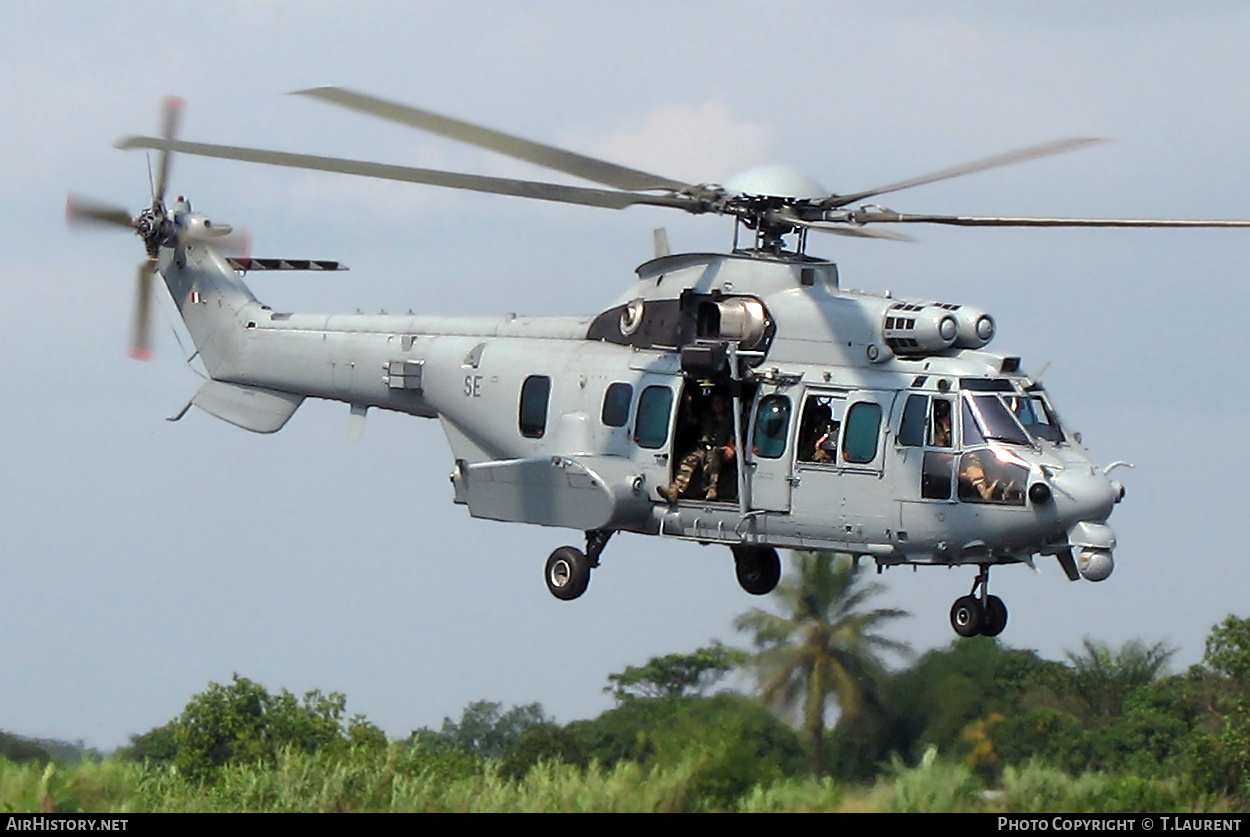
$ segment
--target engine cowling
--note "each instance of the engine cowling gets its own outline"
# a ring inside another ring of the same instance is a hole
[[[901,356],[930,354],[948,349],[954,344],[958,336],[958,321],[950,312],[936,305],[910,302],[895,302],[887,308],[883,322],[882,334],[884,342],[896,354]]]
[[[956,319],[958,331],[955,343],[956,348],[973,349],[982,348],[992,340],[996,331],[996,326],[992,316],[980,309],[964,305],[948,304],[939,304],[948,309]]]
[[[954,303],[898,301],[890,305],[885,313],[882,330],[884,342],[896,355],[913,356],[932,354],[951,348],[972,349],[982,348],[992,340],[996,328],[993,318],[981,309]]]

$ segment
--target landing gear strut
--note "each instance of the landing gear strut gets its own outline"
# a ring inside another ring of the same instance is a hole
[[[771,547],[747,546],[736,546],[731,548],[734,556],[736,573],[739,584],[747,592],[753,595],[765,595],[775,588],[781,576],[781,564],[776,550]]]
[[[956,633],[964,637],[979,635],[992,637],[1001,634],[1007,625],[1008,615],[1006,606],[999,597],[988,594],[989,565],[982,565],[974,582],[971,593],[956,600],[951,610],[950,617],[952,626]]]
[[[546,562],[545,577],[549,591],[556,597],[562,600],[572,600],[581,596],[586,590],[590,580],[591,570],[599,565],[599,556],[614,532],[609,530],[591,530],[586,533],[586,552],[571,546],[563,546],[553,551]]]

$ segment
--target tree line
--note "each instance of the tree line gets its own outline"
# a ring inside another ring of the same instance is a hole
[[[1175,650],[1162,643],[1130,642],[1116,648],[1090,637],[1059,662],[982,637],[963,639],[915,657],[880,631],[905,612],[872,606],[881,589],[846,556],[800,552],[768,605],[740,616],[735,625],[751,642],[747,649],[720,644],[659,656],[608,676],[605,688],[617,705],[597,717],[559,725],[538,703],[507,708],[497,702],[477,701],[439,727],[414,730],[404,741],[392,741],[364,716],[346,717],[343,694],[272,692],[245,677],[210,686],[165,725],[137,736],[112,759],[172,770],[182,781],[211,785],[222,771],[238,765],[275,765],[294,752],[332,759],[375,759],[454,782],[483,774],[516,783],[554,763],[583,773],[629,765],[654,773],[686,765],[687,783],[707,807],[726,808],[770,785],[795,779],[865,786],[910,766],[942,763],[989,788],[1036,766],[1075,778],[1095,772],[1166,786],[1169,799],[1208,800],[1185,804],[1250,807],[1250,619],[1230,615],[1211,629],[1202,662],[1176,674],[1168,669]],[[39,759],[30,742],[0,737],[0,755],[12,761]],[[723,687],[725,676],[737,672],[755,685],[749,695]],[[887,658],[909,661],[891,668]]]

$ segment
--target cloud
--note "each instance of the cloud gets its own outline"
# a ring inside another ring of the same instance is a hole
[[[724,101],[708,101],[698,105],[671,104],[659,106],[637,123],[615,132],[599,143],[599,154],[605,159],[678,179],[694,182],[722,182],[744,170],[764,163],[773,140],[773,130],[766,126],[738,118]]]

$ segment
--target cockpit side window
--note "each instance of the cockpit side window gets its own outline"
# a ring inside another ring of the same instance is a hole
[[[1028,473],[1024,467],[1010,462],[1002,462],[989,448],[966,453],[961,457],[958,478],[958,496],[962,502],[987,503],[1024,506],[1025,502],[1025,489]]]
[[[898,436],[898,444],[911,447],[918,447],[924,445],[928,404],[928,396],[914,394],[908,396],[904,408]]]
[[[934,398],[932,402],[932,421],[930,427],[929,444],[934,447],[951,448],[953,441],[953,418],[951,401],[943,398]]]
[[[924,453],[921,490],[921,496],[925,499],[950,500],[951,496],[951,483],[955,454],[938,451],[927,451]]]

